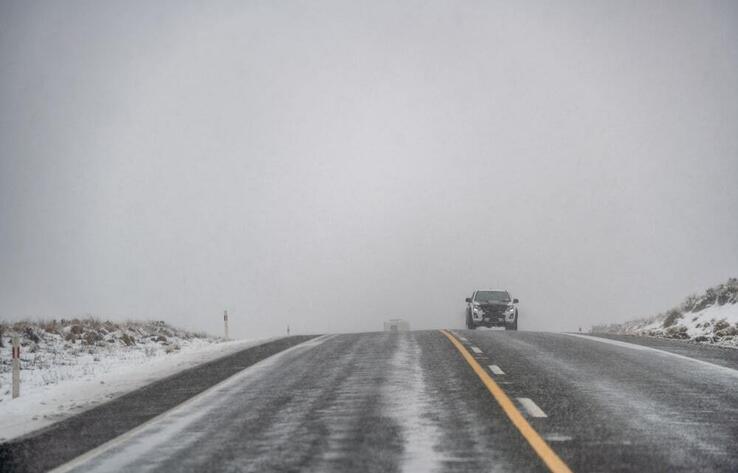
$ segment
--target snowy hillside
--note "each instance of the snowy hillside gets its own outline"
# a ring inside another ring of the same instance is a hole
[[[628,334],[684,339],[700,342],[738,348],[738,279],[731,278],[724,284],[707,289],[701,296],[694,295],[689,297],[679,306],[668,311],[649,318],[631,321],[620,324],[592,327],[593,332]]]
[[[248,347],[258,343],[253,341],[230,341],[178,329],[161,322],[133,322],[117,323],[90,318],[36,322],[26,321],[0,324],[0,416],[3,420],[3,428],[0,434],[0,442],[26,433],[179,371]],[[11,399],[11,338],[16,335],[21,338],[21,397]]]

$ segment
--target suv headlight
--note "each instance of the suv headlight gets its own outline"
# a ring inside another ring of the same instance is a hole
[[[509,305],[511,306],[508,306],[505,312],[510,313],[514,312],[515,307],[513,305]]]

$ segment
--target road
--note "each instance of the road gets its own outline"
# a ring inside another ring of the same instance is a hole
[[[551,333],[457,330],[452,333],[467,357],[440,331],[351,334],[319,337],[281,352],[248,368],[172,410],[56,470],[94,472],[142,471],[347,472],[441,471],[448,472],[566,471],[546,463],[546,453],[533,448],[535,436],[565,468],[575,472],[620,471],[736,471],[738,464],[738,360],[733,353],[682,344],[671,346],[639,340],[640,345],[609,339]],[[505,408],[466,358],[473,359],[512,405]],[[529,431],[513,423],[510,409],[520,414]]]

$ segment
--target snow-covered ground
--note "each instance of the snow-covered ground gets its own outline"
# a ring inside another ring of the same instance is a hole
[[[28,433],[182,370],[235,352],[263,342],[255,340],[243,340],[229,341],[176,329],[160,322],[103,323],[90,319],[55,322],[21,322],[5,326],[2,337],[4,344],[0,349],[0,442]],[[11,399],[11,338],[14,334],[21,336],[21,377],[20,398]]]
[[[627,334],[682,339],[728,347],[738,348],[738,280],[730,279],[727,283],[707,289],[701,296],[690,296],[681,305],[666,312],[652,317],[612,325],[593,327],[592,332]]]

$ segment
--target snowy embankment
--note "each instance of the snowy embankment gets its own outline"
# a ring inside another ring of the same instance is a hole
[[[604,326],[596,326],[592,328],[592,333],[614,333],[682,339],[728,347],[738,348],[738,279],[730,278],[727,283],[707,289],[702,295],[689,297],[679,306],[661,314],[648,318]]]
[[[180,371],[260,343],[252,340],[225,341],[221,339],[177,329],[162,322],[128,322],[124,323],[102,322],[94,319],[37,322],[26,321],[0,325],[2,344],[0,348],[0,442],[28,433]],[[11,338],[16,335],[21,338],[21,375],[20,398],[11,399]]]

